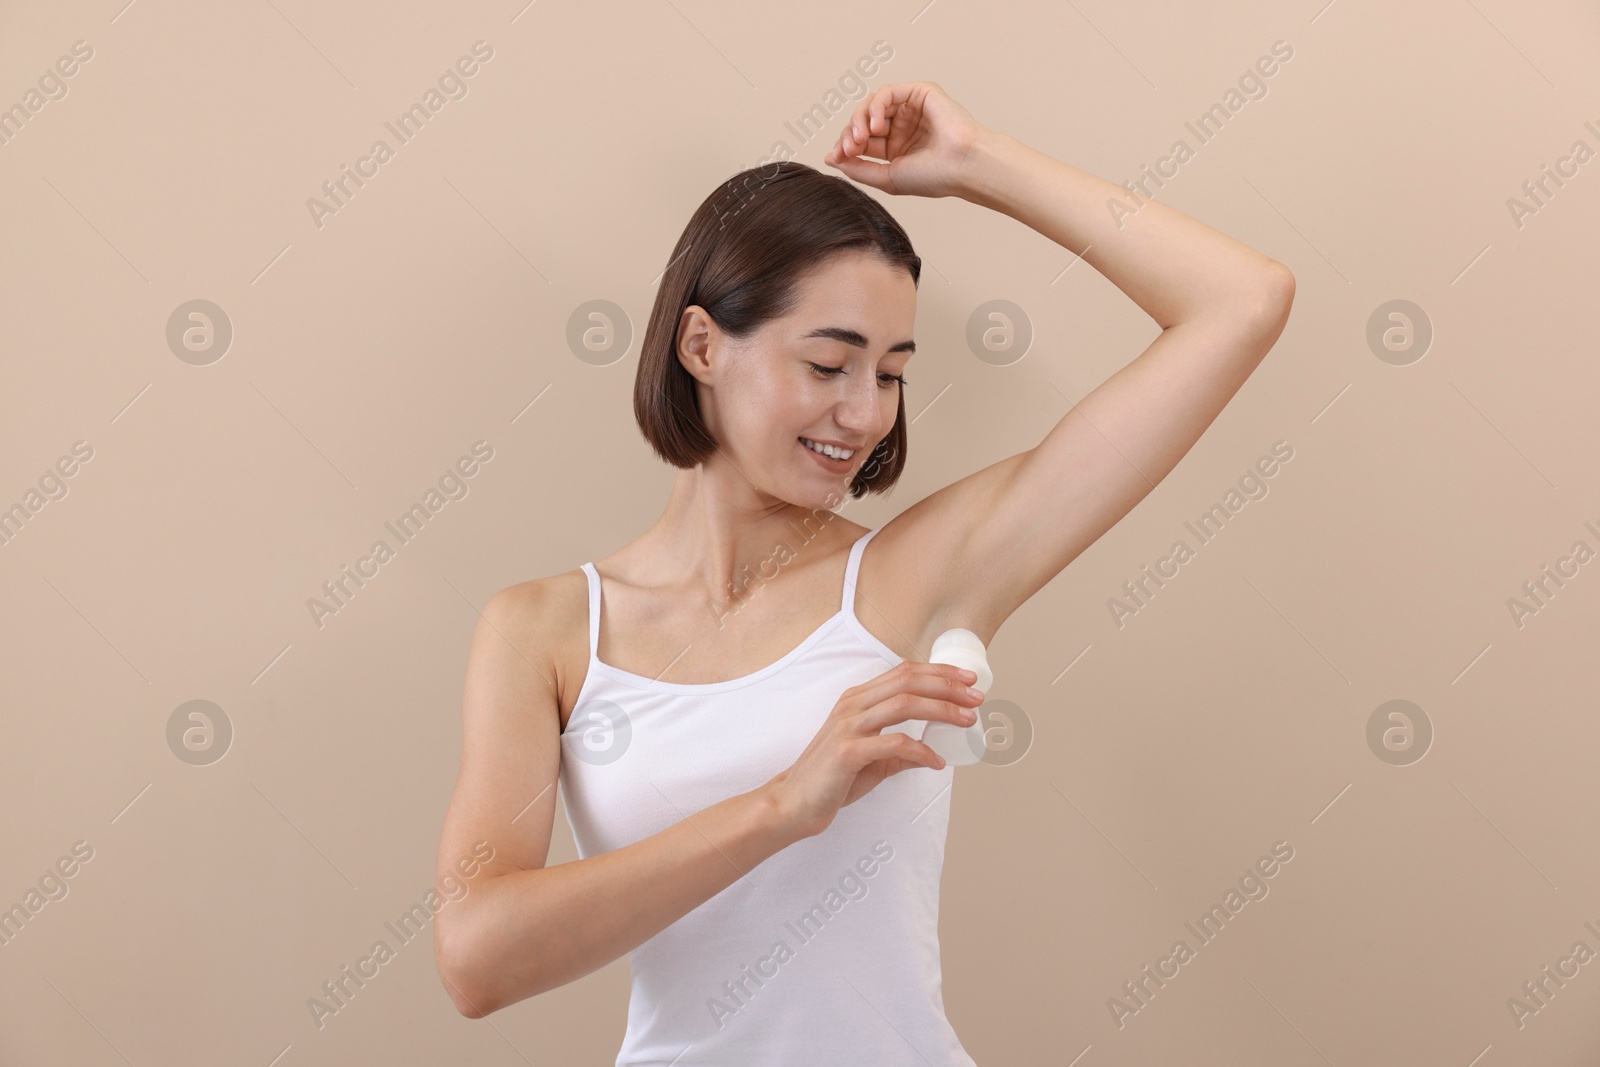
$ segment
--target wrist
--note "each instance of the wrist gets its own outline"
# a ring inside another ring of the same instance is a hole
[[[814,835],[816,831],[810,828],[784,783],[789,773],[785,770],[755,790],[752,795],[762,807],[764,821],[778,832],[786,845]]]
[[[965,160],[957,184],[957,195],[977,205],[998,210],[1005,173],[1025,146],[1010,135],[986,128],[974,143]]]

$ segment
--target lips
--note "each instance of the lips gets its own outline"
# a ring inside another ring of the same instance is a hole
[[[799,447],[827,470],[833,473],[844,473],[850,469],[855,458],[854,454],[848,459],[834,459],[816,451],[797,438],[797,446]]]
[[[855,453],[859,451],[862,446],[850,446],[835,442],[805,438],[803,435],[799,438],[803,444],[816,445],[849,453],[848,456],[837,458],[853,458]]]

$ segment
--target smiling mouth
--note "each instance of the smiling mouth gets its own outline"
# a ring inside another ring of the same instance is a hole
[[[828,454],[822,450],[827,449],[832,451],[849,453],[846,455],[829,457],[847,459],[852,458],[858,449],[847,449],[833,445],[825,445],[803,437],[798,438],[802,444],[822,454]]]
[[[802,437],[797,439],[797,443],[815,459],[827,469],[837,473],[847,471],[850,467],[857,453],[853,450],[848,458],[836,458],[819,451],[806,442],[809,440]]]

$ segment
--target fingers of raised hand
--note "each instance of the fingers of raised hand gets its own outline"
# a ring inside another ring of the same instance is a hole
[[[865,154],[883,159],[892,118],[902,99],[904,86],[888,85],[868,94],[856,104],[835,146],[829,153],[830,160]]]

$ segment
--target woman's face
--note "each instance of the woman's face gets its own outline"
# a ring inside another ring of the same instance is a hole
[[[808,508],[833,508],[846,499],[851,482],[895,424],[902,386],[898,379],[914,353],[915,285],[906,270],[888,265],[871,252],[849,252],[832,257],[798,284],[796,307],[784,317],[770,321],[743,343],[726,337],[697,305],[687,309],[680,325],[680,359],[701,384],[699,395],[705,424],[722,448],[704,463],[737,466],[725,474],[768,495]],[[841,445],[852,453],[841,462],[818,454],[804,442]]]

